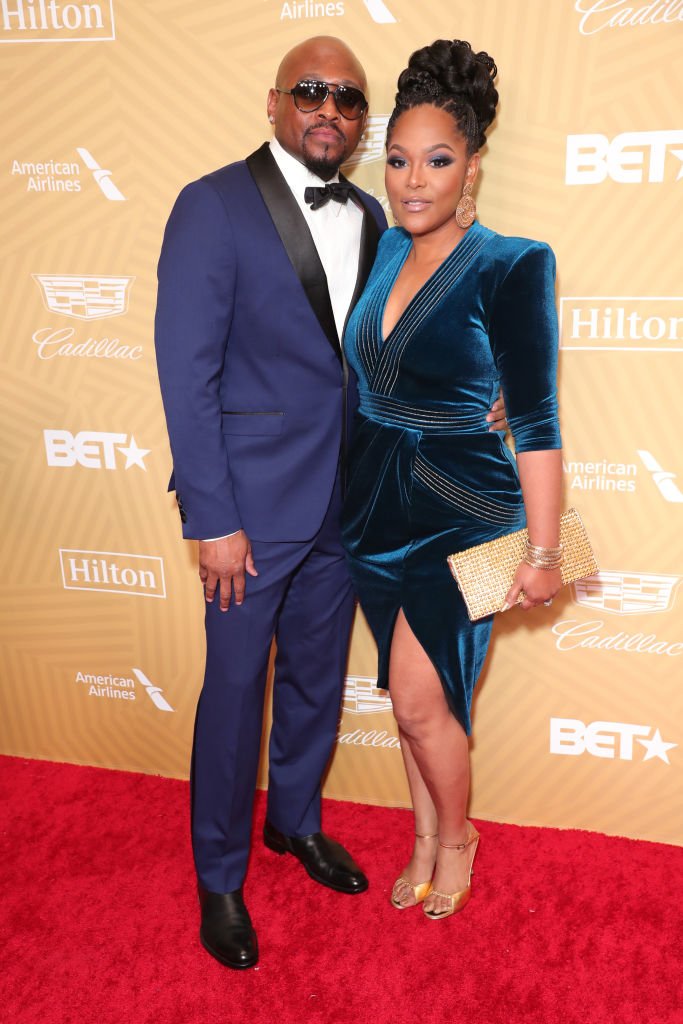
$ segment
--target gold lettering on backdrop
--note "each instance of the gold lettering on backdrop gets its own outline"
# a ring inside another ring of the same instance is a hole
[[[64,29],[71,31],[82,29],[101,29],[104,25],[101,7],[95,3],[74,3],[60,4],[55,0],[4,0],[0,0],[0,10],[2,14],[2,28],[7,31],[13,28],[23,31],[30,30],[55,30]]]
[[[575,10],[583,15],[578,26],[582,35],[593,35],[603,30],[631,26],[663,24],[683,21],[683,0],[659,0],[636,7],[627,4],[626,0],[576,0]]]
[[[599,632],[606,624],[601,620],[592,620],[585,622],[577,620],[567,620],[554,624],[552,631],[557,637],[556,648],[563,652],[579,648],[621,651],[631,653],[662,655],[673,657],[680,656],[683,652],[683,643],[677,642],[672,643],[666,640],[659,640],[654,633],[647,634],[639,633],[629,634],[621,631],[614,634],[604,636]]]
[[[141,346],[131,346],[124,344],[117,338],[104,338],[99,340],[91,337],[83,341],[71,343],[76,331],[73,327],[57,329],[47,327],[35,331],[31,339],[36,344],[38,357],[43,360],[49,360],[58,357],[83,357],[90,358],[139,360],[143,354]]]
[[[280,14],[280,20],[287,20],[344,16],[344,3],[339,0],[339,2],[315,2],[315,0],[305,0],[305,2],[284,2]]]
[[[662,340],[679,341],[683,339],[683,316],[644,316],[636,311],[627,311],[625,306],[600,308],[594,306],[586,308],[577,307],[572,310],[571,329],[571,338],[579,340],[587,338],[591,340]]]
[[[570,476],[569,486],[570,490],[634,493],[636,489],[637,466],[633,464],[624,464],[607,460],[589,461],[563,461],[563,472]]]
[[[80,165],[74,162],[70,163],[58,162],[51,160],[44,162],[35,163],[31,162],[21,162],[15,159],[12,163],[12,169],[11,173],[14,175],[76,175],[80,174]]]
[[[400,749],[400,742],[398,738],[387,733],[387,730],[372,730],[366,731],[359,729],[350,732],[338,734],[337,743],[341,745],[346,745],[367,747]]]

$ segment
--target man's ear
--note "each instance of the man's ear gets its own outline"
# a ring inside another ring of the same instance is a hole
[[[271,88],[268,93],[266,107],[268,119],[270,123],[274,123],[275,119],[275,116],[279,100],[279,94],[275,88]]]

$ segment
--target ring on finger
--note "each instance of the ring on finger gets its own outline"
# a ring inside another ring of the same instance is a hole
[[[551,598],[547,600],[546,600],[543,602],[544,606],[549,607],[552,605],[553,601],[553,599]]]

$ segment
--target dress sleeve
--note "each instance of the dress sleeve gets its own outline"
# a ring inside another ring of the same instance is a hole
[[[543,243],[531,242],[515,260],[495,293],[489,327],[490,341],[495,362],[501,376],[508,420],[517,452],[523,452],[561,448],[558,416],[556,379],[558,347],[558,331],[554,292],[555,258],[551,249]]]

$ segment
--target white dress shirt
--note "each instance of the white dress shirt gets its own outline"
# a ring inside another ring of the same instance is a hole
[[[326,275],[335,322],[340,340],[355,287],[357,277],[363,218],[363,211],[351,197],[346,204],[331,200],[314,212],[304,200],[305,188],[311,186],[323,187],[327,183],[311,172],[301,163],[293,157],[273,138],[270,143],[271,152],[306,220]],[[339,182],[338,173],[329,181]]]
[[[363,219],[363,211],[351,197],[346,204],[331,200],[314,212],[304,200],[305,189],[310,186],[322,187],[327,183],[311,172],[301,163],[293,157],[273,138],[270,143],[270,150],[304,216],[311,233],[326,276],[335,323],[340,340],[353,295],[357,278]],[[330,181],[339,182],[338,172]],[[206,540],[225,539],[220,537]]]

